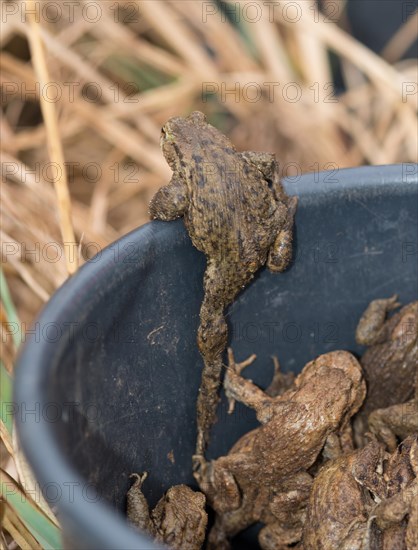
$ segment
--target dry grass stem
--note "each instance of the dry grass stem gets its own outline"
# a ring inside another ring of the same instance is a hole
[[[329,64],[327,50],[321,39],[311,33],[306,33],[302,29],[295,32],[295,37],[298,47],[298,58],[303,62],[299,64],[306,82],[332,82],[332,77]],[[299,0],[298,4],[304,17],[307,18],[311,17],[314,23],[314,15],[318,16],[318,9],[314,0]],[[327,107],[327,104],[323,103],[320,105]]]
[[[60,223],[63,242],[70,244],[75,243],[75,237],[72,225],[71,216],[71,201],[68,189],[66,168],[64,162],[64,155],[59,132],[57,115],[54,104],[41,95],[40,102],[47,134],[47,140],[50,158],[57,168],[57,174],[54,181],[58,202],[58,206],[60,214]],[[28,0],[27,5],[29,10],[27,15],[30,23],[31,31],[28,36],[31,47],[32,57],[34,68],[41,87],[43,87],[50,82],[39,26],[35,14],[36,5],[34,0]],[[67,269],[69,274],[74,273],[77,269],[77,262],[67,260]]]
[[[397,101],[402,102],[402,86],[403,82],[402,75],[377,55],[345,32],[330,21],[324,21],[320,19],[315,22],[311,21],[306,14],[299,22],[302,30],[315,36],[331,49],[348,60],[364,72],[370,80],[376,83],[380,88],[382,92]],[[289,21],[282,17],[280,22],[286,25],[290,25]]]
[[[137,1],[138,8],[151,25],[160,35],[164,42],[169,43],[172,48],[188,63],[190,69],[196,74],[200,75],[203,80],[212,80],[216,79],[217,73],[216,67],[204,50],[201,44],[197,41],[190,28],[186,25],[180,19],[176,17],[172,7],[172,2],[155,2],[152,0]],[[169,27],[170,33],[166,32]]]
[[[393,36],[381,52],[381,56],[389,63],[394,63],[399,60],[402,56],[417,39],[418,35],[418,10],[416,10],[414,14],[409,17]]]
[[[267,14],[263,16],[258,25],[249,25],[249,30],[257,46],[258,51],[261,56],[270,77],[277,82],[293,82],[297,80],[297,77],[291,62],[286,52],[286,48],[278,31],[268,20]]]

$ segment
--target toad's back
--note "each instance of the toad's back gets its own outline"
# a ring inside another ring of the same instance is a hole
[[[195,246],[212,257],[228,255],[231,259],[236,255],[237,259],[264,251],[271,243],[274,233],[274,216],[276,205],[273,195],[261,172],[234,149],[227,138],[208,125],[212,131],[206,130],[203,136],[196,132],[187,175],[190,203],[185,219],[189,233]]]

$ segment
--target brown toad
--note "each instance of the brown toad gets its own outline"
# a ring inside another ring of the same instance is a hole
[[[323,466],[314,480],[307,510],[306,520],[303,530],[303,550],[364,550],[369,547],[368,543],[373,536],[369,518],[371,512],[378,501],[386,495],[386,489],[383,474],[383,463],[384,453],[382,445],[373,441],[360,450],[355,451],[328,462]]]
[[[396,449],[398,442],[397,438],[403,439],[412,434],[418,434],[418,371],[417,369],[415,381],[415,396],[412,400],[385,408],[375,410],[368,416],[368,423],[370,431],[386,444],[387,448],[392,452]]]
[[[207,523],[207,515],[205,511],[206,498],[202,493],[193,491],[185,485],[178,485],[171,487],[159,501],[150,513],[147,501],[141,489],[143,483],[147,476],[145,472],[142,476],[134,473],[131,477],[137,478],[127,494],[127,513],[129,521],[138,528],[149,533],[158,542],[164,543],[176,550],[200,550],[204,542]]]
[[[194,475],[217,515],[216,522],[209,535],[209,549],[229,548],[228,539],[252,524],[259,521],[266,525],[259,534],[260,545],[265,549],[281,548],[300,540],[304,513],[312,480],[307,471],[315,462],[330,439],[346,436],[351,416],[358,410],[365,396],[365,385],[359,363],[350,353],[343,351],[330,352],[307,364],[295,380],[294,387],[276,397],[271,397],[240,374],[243,368],[253,360],[255,356],[240,364],[236,364],[229,349],[229,363],[224,382],[225,391],[231,403],[237,400],[254,409],[261,426],[243,436],[231,449],[227,455],[208,462],[199,457],[200,465]],[[335,442],[330,446],[335,448]]]
[[[303,542],[302,546],[304,550],[333,550],[337,548],[343,550],[417,550],[409,541],[413,541],[418,529],[413,501],[416,496],[415,452],[417,448],[416,437],[408,437],[391,456],[384,451],[382,444],[374,440],[363,448],[326,463],[315,478],[312,486],[303,533]]]
[[[364,445],[364,434],[368,430],[367,417],[374,410],[404,403],[413,397],[413,383],[417,367],[418,337],[418,302],[413,302],[405,306],[387,320],[386,317],[388,312],[398,307],[397,296],[391,298],[375,300],[370,303],[359,322],[356,333],[356,339],[358,343],[369,346],[360,361],[363,368],[367,386],[367,396],[361,409],[354,419],[354,429],[358,446]]]
[[[418,550],[418,447],[417,436],[410,436],[401,443],[396,451],[391,455],[388,465],[385,469],[385,475],[387,486],[387,496],[374,509],[371,517],[382,534],[382,550],[390,549],[409,550]]]
[[[162,129],[161,145],[165,158],[174,172],[170,183],[159,190],[150,203],[151,218],[169,221],[182,216],[194,246],[206,255],[207,263],[204,279],[204,296],[200,312],[200,323],[197,340],[204,364],[197,406],[198,435],[196,453],[203,454],[209,430],[215,419],[222,366],[222,355],[227,343],[227,326],[224,316],[225,309],[251,280],[258,269],[265,264],[273,271],[283,271],[289,263],[291,256],[292,228],[297,199],[286,195],[278,179],[274,154],[251,152],[237,152],[229,139],[214,127],[207,123],[204,115],[196,111],[185,118],[177,117],[171,118]]]

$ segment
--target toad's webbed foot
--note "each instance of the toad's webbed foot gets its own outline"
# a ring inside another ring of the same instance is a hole
[[[245,360],[239,363],[236,363],[234,357],[232,349],[228,347],[228,369],[225,382],[225,392],[227,396],[229,404],[228,414],[231,414],[233,412],[235,404],[235,400],[231,391],[229,391],[230,386],[229,379],[234,375],[240,376],[242,371],[248,366],[252,364],[256,358],[255,354],[252,355]]]
[[[228,347],[228,369],[238,375],[241,375],[242,371],[247,367],[253,363],[257,356],[253,354],[249,357],[243,361],[238,363],[235,360],[232,349]]]
[[[268,395],[260,388],[254,384],[251,380],[243,378],[240,373],[243,369],[254,361],[255,355],[251,356],[237,367],[232,350],[228,349],[229,365],[227,369],[224,382],[224,387],[225,393],[229,401],[229,413],[233,411],[235,400],[255,410],[257,415],[257,419],[263,424],[269,421],[273,410],[272,406],[273,398]]]

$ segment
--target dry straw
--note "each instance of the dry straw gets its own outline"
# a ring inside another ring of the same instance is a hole
[[[50,160],[53,162],[56,168],[56,175],[54,178],[54,184],[57,196],[60,219],[61,234],[64,243],[71,246],[75,245],[75,238],[71,218],[71,201],[68,188],[67,175],[62,144],[60,136],[55,104],[46,100],[45,96],[41,94],[40,99],[40,103],[47,134],[47,141]],[[28,34],[32,57],[32,61],[39,84],[42,89],[51,81],[48,72],[47,64],[38,21],[36,15],[36,2],[33,0],[28,0],[27,4],[28,12],[26,15],[29,19],[30,31]],[[74,273],[77,269],[78,265],[77,257],[75,255],[71,261],[67,258],[67,269],[70,274]]]

